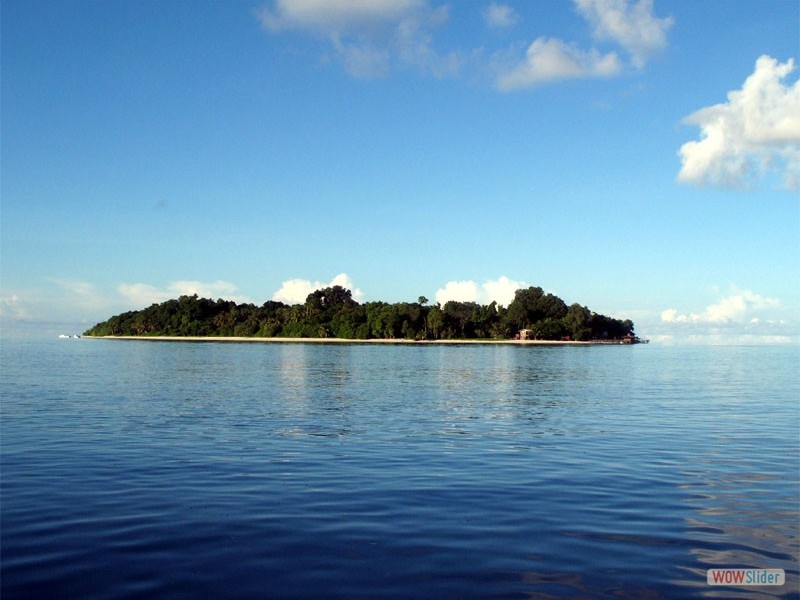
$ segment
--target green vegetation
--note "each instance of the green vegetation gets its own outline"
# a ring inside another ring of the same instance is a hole
[[[567,306],[563,300],[536,287],[517,290],[515,298],[506,309],[493,302],[488,305],[455,301],[429,306],[427,298],[420,296],[416,302],[400,303],[371,302],[360,304],[353,299],[350,291],[339,285],[311,292],[304,304],[290,305],[270,300],[261,306],[187,296],[118,315],[87,330],[85,336],[216,336],[259,337],[307,337],[314,338],[435,340],[444,339],[510,339],[521,329],[531,329],[536,339],[551,340],[569,339],[578,340],[621,338],[633,332],[634,324],[629,320],[622,321],[598,314],[579,304]]]

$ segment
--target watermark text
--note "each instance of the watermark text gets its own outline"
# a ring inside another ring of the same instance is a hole
[[[731,568],[729,569],[709,569],[707,572],[707,584],[712,585],[743,586],[780,586],[785,584],[785,573],[783,569],[749,569]]]

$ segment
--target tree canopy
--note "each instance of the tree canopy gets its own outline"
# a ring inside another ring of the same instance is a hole
[[[251,303],[239,304],[221,299],[215,300],[186,295],[136,311],[125,312],[98,324],[86,331],[85,336],[209,336],[371,339],[446,340],[459,339],[510,339],[521,329],[530,329],[536,339],[551,340],[617,339],[633,333],[634,325],[630,320],[620,320],[595,313],[578,304],[567,305],[562,299],[537,287],[518,290],[509,307],[498,306],[494,301],[486,306],[473,302],[448,301],[443,305],[428,305],[428,299],[421,295],[416,302],[387,303],[378,301],[360,304],[352,298],[352,292],[338,285],[311,292],[304,304],[290,305],[270,300],[259,307]]]

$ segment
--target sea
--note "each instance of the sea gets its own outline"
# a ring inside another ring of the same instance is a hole
[[[271,598],[408,599],[488,598],[521,599],[799,598],[800,592],[800,357],[797,346],[635,346],[400,345],[120,341],[97,339],[4,340],[0,346],[0,594],[2,599]],[[784,585],[709,585],[709,569],[782,569]]]

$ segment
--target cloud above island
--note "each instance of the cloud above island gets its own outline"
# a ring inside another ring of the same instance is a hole
[[[363,293],[360,289],[356,288],[350,277],[345,273],[340,273],[327,283],[302,279],[291,279],[283,282],[281,286],[272,296],[272,300],[291,305],[305,303],[308,295],[319,289],[336,286],[340,286],[351,291],[353,299],[359,303],[363,301]]]
[[[179,280],[169,283],[165,287],[160,288],[144,283],[120,284],[117,288],[119,295],[129,304],[136,307],[146,307],[155,303],[159,303],[185,295],[190,296],[196,294],[200,297],[204,298],[230,300],[239,303],[245,303],[252,302],[249,298],[238,293],[237,285],[221,280],[210,282],[204,282],[193,280]]]
[[[529,284],[522,281],[514,281],[505,276],[501,276],[497,279],[485,281],[481,286],[471,280],[449,281],[434,294],[436,302],[443,305],[448,301],[469,302],[474,302],[485,305],[494,302],[501,306],[507,306],[513,301],[516,290],[529,287]]]
[[[679,182],[724,187],[740,187],[773,171],[781,176],[787,189],[800,190],[800,81],[789,84],[786,80],[795,69],[795,63],[791,58],[784,63],[764,54],[756,62],[754,72],[746,79],[741,89],[727,93],[727,102],[703,108],[686,117],[682,122],[700,127],[701,135],[699,140],[685,143],[679,150],[682,165],[677,178]]]

